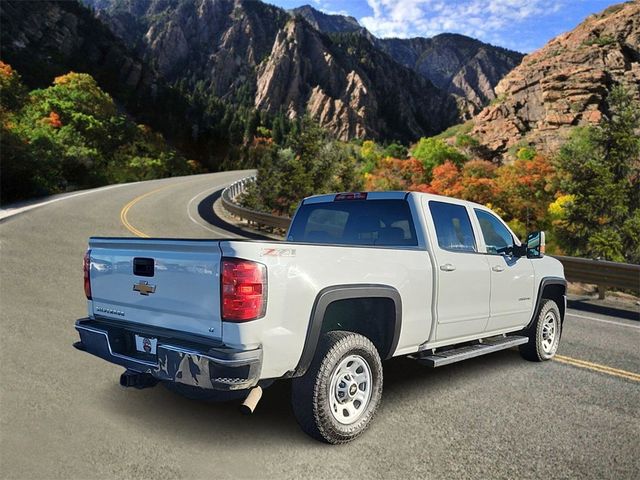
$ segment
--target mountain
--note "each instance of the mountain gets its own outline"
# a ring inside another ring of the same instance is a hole
[[[24,2],[3,0],[0,4],[0,59],[18,72],[27,86],[31,89],[49,87],[55,78],[73,71],[90,74],[97,82],[100,87],[112,96],[119,106],[139,122],[149,125],[163,133],[166,137],[189,153],[193,142],[189,120],[189,102],[162,79],[154,67],[144,60],[80,3],[73,1]],[[163,104],[163,110],[156,109],[157,104]]]
[[[454,99],[414,72],[398,64],[360,35],[344,36],[329,38],[310,26],[306,21],[296,17],[288,21],[284,29],[278,32],[269,56],[257,68],[257,82],[256,107],[274,113],[283,107],[291,118],[306,111],[342,139],[359,138],[388,138],[406,141],[441,131],[457,119],[457,109]]]
[[[274,116],[287,116],[292,120],[308,114],[341,139],[364,138],[410,142],[422,136],[433,135],[464,118],[490,99],[492,86],[506,69],[508,53],[462,36],[440,36],[433,39],[378,40],[351,17],[325,14],[307,6],[292,12],[255,0],[83,0],[89,10],[77,1],[22,2],[6,0],[0,4],[2,15],[2,59],[16,68],[30,87],[47,86],[52,78],[72,70],[92,74],[99,84],[140,121],[148,123],[196,158],[208,157],[215,148],[219,159],[226,156],[226,146],[240,144],[254,109],[261,111],[260,123],[269,127]]]
[[[305,5],[291,10],[294,15],[302,16],[306,20],[317,30],[327,33],[337,33],[360,32],[365,30],[354,17],[350,16],[335,14],[328,14],[320,11],[309,5]]]
[[[96,12],[97,17],[159,72],[167,80],[173,82],[183,81],[189,88],[194,88],[197,82],[202,81],[209,92],[219,97],[230,97],[254,78],[254,69],[268,54],[278,31],[284,27],[289,15],[281,9],[261,2],[224,0],[187,0],[180,2],[169,2],[162,0],[85,0]]]
[[[274,115],[282,111],[291,119],[307,113],[340,138],[368,137],[409,142],[421,136],[435,134],[458,120],[458,111],[455,99],[412,70],[400,65],[362,36],[354,37],[325,33],[314,28],[314,24],[328,28],[327,16],[318,12],[311,22],[273,6],[252,0],[186,0],[178,3],[161,0],[85,0],[96,12],[97,17],[165,78],[187,92],[198,88],[209,94],[246,107],[251,106]],[[340,18],[341,30],[346,25],[357,26],[355,19]]]
[[[484,108],[474,119],[474,127],[469,134],[477,139],[491,157],[502,157],[510,148],[522,145],[531,145],[541,152],[554,152],[575,126],[594,124],[608,113],[607,96],[613,86],[619,84],[624,86],[636,100],[640,102],[640,3],[634,1],[609,7],[600,14],[592,15],[572,31],[556,37],[540,49],[525,57],[520,65],[502,79],[496,87],[497,100],[491,105]]]
[[[459,101],[462,113],[467,117],[479,112],[481,108],[495,98],[494,88],[505,75],[521,62],[523,54],[503,48],[494,46],[466,36],[457,34],[441,34],[431,38],[418,37],[405,39],[395,38],[377,38],[364,28],[353,17],[325,14],[308,5],[291,10],[293,14],[304,17],[314,28],[327,33],[358,33],[369,39],[376,47],[389,55],[397,62],[415,71],[449,94],[455,95]]]
[[[475,114],[484,106],[495,98],[494,88],[503,77],[521,62],[523,55],[517,52],[487,44],[472,38],[457,34],[441,34],[431,38],[379,39],[378,46],[398,62],[414,70],[443,90],[464,100],[464,110],[467,115]]]
[[[2,59],[18,70],[26,83],[34,88],[48,86],[54,77],[67,73],[70,69],[91,73],[103,86],[123,96],[146,88],[155,80],[155,73],[104,25],[98,21],[81,5],[75,2],[36,2],[2,1],[0,5],[0,37],[2,45]]]

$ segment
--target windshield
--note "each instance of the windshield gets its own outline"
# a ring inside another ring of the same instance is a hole
[[[287,239],[293,242],[323,243],[353,245],[397,246],[418,246],[414,225],[408,203],[404,200],[347,200],[331,202],[301,205],[295,217]]]

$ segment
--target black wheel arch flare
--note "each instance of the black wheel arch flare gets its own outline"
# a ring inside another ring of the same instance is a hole
[[[548,296],[544,296],[545,289],[548,287],[553,287],[561,289],[563,301],[559,302],[558,306],[561,316],[562,323],[564,320],[566,309],[566,293],[567,281],[561,277],[548,276],[541,279],[537,294],[535,306],[529,323],[525,329],[529,329],[533,324],[539,311],[541,302],[543,298],[548,298],[555,300],[554,298]]]
[[[402,314],[402,303],[400,293],[392,286],[377,284],[348,284],[327,287],[321,290],[316,297],[310,316],[303,350],[295,370],[287,377],[296,377],[304,375],[312,361],[321,335],[323,323],[327,309],[333,302],[343,300],[369,298],[382,298],[389,299],[394,303],[395,315],[392,341],[384,359],[390,358],[396,350],[401,330]]]

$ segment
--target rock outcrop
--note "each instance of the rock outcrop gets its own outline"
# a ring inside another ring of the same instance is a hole
[[[163,85],[164,99],[178,94],[164,123],[197,110],[204,112],[220,103],[243,109],[254,107],[274,113],[284,111],[291,117],[309,114],[341,139],[369,137],[382,140],[415,141],[419,136],[435,134],[464,118],[491,99],[493,85],[517,57],[460,35],[440,36],[433,39],[378,40],[351,17],[324,14],[308,6],[292,12],[255,0],[186,0],[174,3],[163,0],[82,0],[92,11],[75,2],[2,2],[2,58],[14,66],[30,85],[46,85],[52,78],[71,69],[92,74],[105,89],[129,108],[144,113],[155,100],[159,85]]]
[[[523,54],[487,44],[465,36],[456,34],[443,34],[430,38],[392,39],[379,39],[377,45],[400,63],[414,70],[443,90],[458,97],[463,116],[470,117],[495,98],[494,88],[500,80],[522,60]]]
[[[350,16],[335,14],[328,14],[320,11],[309,5],[305,5],[291,10],[294,15],[298,15],[303,17],[317,30],[327,33],[361,32],[365,30],[354,17]]]
[[[309,8],[301,10],[314,15],[305,18],[270,5],[252,0],[187,0],[177,3],[155,0],[145,2],[101,0],[84,0],[96,10],[96,15],[133,48],[165,78],[187,91],[199,88],[210,94],[246,107],[251,106],[274,113],[284,110],[291,119],[307,113],[341,139],[368,137],[412,141],[422,135],[436,134],[459,119],[456,99],[413,71],[400,65],[372,43],[373,37],[342,38],[323,33],[319,28],[335,32],[350,28],[361,28],[353,18],[326,15]]]
[[[326,14],[308,5],[291,10],[295,14],[303,17],[315,28],[326,33],[357,33],[369,39],[376,47],[389,55],[397,62],[415,71],[444,91],[457,97],[462,113],[465,118],[477,113],[495,97],[494,88],[505,75],[521,62],[523,54],[503,48],[494,46],[466,36],[457,34],[442,34],[429,38],[418,37],[406,39],[394,38],[376,38],[352,17]]]
[[[609,7],[601,13],[589,17],[573,31],[560,35],[539,50],[525,57],[520,65],[499,82],[496,88],[497,100],[481,111],[474,119],[475,125],[471,133],[493,157],[502,157],[510,147],[527,144],[534,145],[537,150],[550,153],[556,151],[573,127],[597,123],[607,112],[607,96],[613,85],[621,84],[640,102],[640,3],[634,1]]]
[[[269,56],[257,69],[257,88],[255,103],[257,108],[273,112],[283,108],[291,118],[307,113],[344,140],[356,137],[389,138],[408,140],[440,131],[457,119],[456,102],[428,81],[396,63],[389,57],[375,48],[367,39],[359,38],[348,45],[334,42],[313,28],[304,20],[293,17],[277,35]]]

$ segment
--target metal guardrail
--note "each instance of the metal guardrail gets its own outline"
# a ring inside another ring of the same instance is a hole
[[[553,256],[563,264],[566,279],[571,282],[577,282],[597,285],[602,299],[606,288],[614,288],[631,290],[640,293],[640,265],[564,256]],[[257,225],[287,230],[292,219],[286,217],[278,216],[242,207],[235,201],[238,195],[244,192],[247,184],[255,180],[255,176],[239,180],[225,189],[222,194],[222,203],[224,208],[232,214]]]
[[[255,176],[242,179],[232,184],[223,190],[221,197],[222,205],[229,213],[261,226],[287,230],[291,222],[291,218],[280,216],[258,211],[241,206],[236,202],[236,198],[245,191],[246,185],[255,180]]]
[[[607,287],[611,288],[626,289],[640,293],[640,265],[630,264],[601,260],[595,260],[583,258],[562,256],[553,256],[563,264],[565,272],[565,276],[568,281],[585,283],[597,285],[600,294],[600,298],[604,298],[604,292]]]

